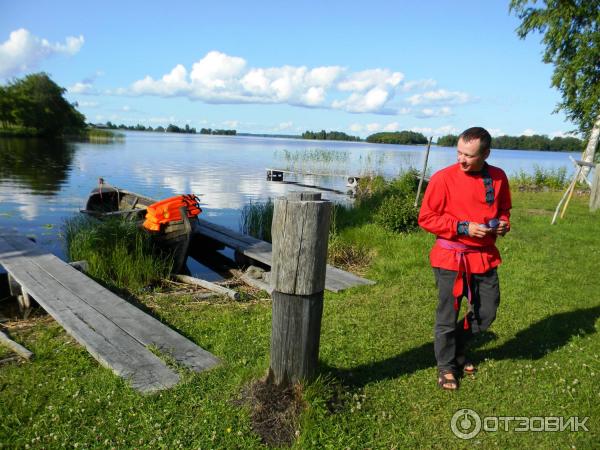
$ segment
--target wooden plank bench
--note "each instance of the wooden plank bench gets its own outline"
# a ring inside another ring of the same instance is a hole
[[[175,359],[178,363],[194,371],[202,371],[220,363],[217,358],[157,320],[119,297],[53,255],[46,252],[23,236],[1,235],[0,240],[0,263],[21,286],[22,290],[30,295],[60,324],[103,365],[112,369],[114,373],[129,380],[132,387],[144,393],[168,388],[179,382],[179,375],[149,350],[147,346],[152,346]]]
[[[272,244],[234,231],[222,226],[206,221],[202,219],[198,219],[199,223],[194,232],[217,241],[235,250],[252,259],[260,262],[271,267],[272,255]],[[370,285],[375,284],[375,282],[358,276],[327,264],[326,273],[325,289],[336,292],[349,288],[362,285]]]

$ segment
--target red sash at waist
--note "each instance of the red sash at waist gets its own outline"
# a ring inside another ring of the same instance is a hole
[[[470,246],[460,242],[444,239],[438,237],[435,244],[441,248],[455,252],[456,259],[458,263],[458,270],[453,287],[454,305],[455,311],[458,311],[458,300],[462,295],[464,291],[464,287],[463,278],[466,278],[467,288],[467,294],[469,309],[472,310],[472,293],[470,284],[471,278],[471,271],[465,254],[470,253],[474,253],[485,252],[490,250],[489,246],[478,247],[474,246]],[[469,329],[469,323],[467,318],[468,314],[466,314],[464,320],[464,329]]]

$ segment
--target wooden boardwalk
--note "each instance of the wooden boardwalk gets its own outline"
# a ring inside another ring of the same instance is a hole
[[[202,219],[198,219],[200,224],[196,227],[196,233],[215,240],[226,246],[238,251],[246,256],[269,266],[271,266],[272,256],[272,244],[240,233],[235,232],[229,229],[206,221]],[[358,276],[329,265],[327,265],[326,272],[325,289],[336,292],[349,288],[362,285],[370,285],[375,284],[375,282]]]
[[[179,381],[179,375],[148,349],[149,345],[172,358],[179,364],[195,371],[201,371],[219,364],[219,360],[214,356],[154,318],[119,297],[23,236],[2,234],[0,238],[0,263],[16,281],[30,295],[59,323],[102,364],[129,381],[132,387],[143,393],[151,392],[171,387]]]

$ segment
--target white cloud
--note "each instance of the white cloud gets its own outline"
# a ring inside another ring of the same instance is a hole
[[[404,81],[404,74],[381,68],[352,72],[342,66],[324,66],[312,68],[301,66],[284,65],[279,67],[249,67],[245,59],[212,50],[192,65],[192,70],[187,70],[182,64],[178,64],[168,73],[157,79],[147,76],[134,82],[127,88],[120,88],[104,92],[110,95],[153,95],[167,97],[180,96],[209,103],[228,103],[283,104],[315,108],[331,108],[353,113],[395,114],[408,114],[414,111],[410,108],[390,104],[397,94],[411,90],[431,88],[436,85],[435,79]],[[450,92],[441,89],[411,96],[407,101],[414,105],[434,103],[439,109],[419,113],[428,116],[450,115],[446,105],[465,103],[473,99],[467,94],[460,92]]]
[[[414,127],[410,128],[410,131],[418,132],[423,134],[426,136],[432,136],[437,137],[449,134],[458,134],[459,130],[455,127],[451,125],[446,125],[439,127],[435,128],[429,127]]]
[[[238,76],[245,68],[246,62],[243,58],[229,56],[223,53],[216,51],[210,51],[204,58],[193,64],[192,70],[190,76],[192,83],[197,87],[202,87],[210,89],[224,89],[230,84],[236,80]]]
[[[437,104],[441,103],[446,104],[465,104],[474,101],[475,99],[466,93],[458,91],[448,91],[444,89],[439,89],[434,91],[430,91],[420,94],[416,94],[408,98],[407,100],[411,105],[432,104]]]
[[[128,105],[125,105],[120,109],[125,112],[129,112],[131,109],[132,108]]]
[[[321,87],[316,87],[314,86],[309,88],[307,92],[301,97],[305,105],[314,106],[320,105],[324,102],[325,98],[325,90]]]
[[[368,132],[373,132],[377,131],[381,129],[381,125],[378,123],[369,123],[371,124],[367,124],[365,127]]]
[[[235,120],[226,120],[228,121],[224,121],[223,124],[228,127],[234,129],[238,127],[239,123],[239,121]]]
[[[99,106],[99,104],[98,102],[86,101],[79,101],[81,102],[77,102],[77,103],[79,107],[90,108],[95,108]]]
[[[446,125],[435,128],[431,127],[410,127],[395,121],[386,124],[374,123],[365,124],[355,123],[352,124],[348,127],[350,131],[357,133],[366,133],[370,134],[381,131],[386,132],[393,132],[407,130],[419,132],[427,136],[440,136],[450,134],[458,134],[459,130],[455,127],[451,125]]]
[[[280,123],[277,127],[278,130],[287,130],[292,128],[293,126],[293,122],[291,121],[287,121],[289,122],[284,122]]]
[[[79,37],[66,37],[64,43],[51,43],[45,39],[37,37],[24,28],[20,28],[10,33],[9,39],[0,45],[0,77],[10,77],[33,69],[39,65],[43,60],[57,54],[73,55],[80,50],[84,42],[84,37],[80,35]]]
[[[179,64],[159,80],[154,80],[148,76],[141,80],[135,81],[131,87],[131,92],[134,94],[143,95],[174,96],[180,94],[184,94],[189,92],[189,84],[187,81],[187,71],[184,66]]]
[[[371,89],[375,87],[385,88],[386,87],[395,87],[404,79],[404,75],[400,72],[392,72],[386,69],[373,69],[350,74],[338,84],[338,89],[342,91],[363,92]]]
[[[384,113],[385,111],[384,107],[390,96],[391,93],[379,87],[375,87],[367,92],[366,94],[353,93],[345,100],[335,100],[332,104],[333,109],[342,109],[348,112],[357,113]]]
[[[522,135],[527,136],[531,136],[535,134],[536,134],[536,132],[535,130],[531,128],[526,128],[528,129],[523,130],[521,134]]]
[[[78,82],[73,85],[67,88],[68,92],[72,94],[94,94],[96,93],[91,83],[89,83]]]
[[[402,91],[406,92],[411,91],[417,89],[429,89],[434,87],[438,84],[435,80],[431,79],[426,79],[422,80],[407,81],[403,83],[401,87]]]
[[[383,131],[389,132],[393,132],[401,130],[400,129],[400,124],[397,122],[393,122],[389,123],[383,127]]]
[[[581,136],[576,133],[567,132],[558,130],[559,131],[554,131],[548,134],[550,138],[559,137],[573,137],[581,139]]]
[[[417,117],[422,118],[443,117],[452,115],[452,111],[450,107],[445,106],[438,108],[425,108],[421,109],[417,115]]]
[[[328,87],[332,85],[337,78],[343,73],[344,69],[338,66],[327,66],[325,67],[318,67],[310,71],[307,75],[307,82],[316,86],[324,87]]]
[[[487,128],[487,130],[493,138],[494,137],[503,135],[507,134],[501,129],[497,128]]]

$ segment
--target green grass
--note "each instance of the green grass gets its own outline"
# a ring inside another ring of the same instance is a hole
[[[83,133],[81,137],[90,142],[95,143],[110,143],[116,141],[121,141],[125,139],[125,135],[111,130],[100,129],[94,128],[87,128]]]
[[[560,190],[566,188],[570,181],[567,177],[567,171],[566,167],[554,168],[546,169],[536,165],[532,174],[526,172],[522,170],[512,175],[510,181],[513,188],[517,188],[529,190],[549,189],[554,190]]]
[[[599,316],[600,214],[588,214],[586,197],[574,196],[565,219],[552,227],[549,220],[562,192],[513,192],[512,231],[498,243],[505,263],[499,268],[502,296],[498,317],[489,334],[480,338],[472,355],[481,362],[477,377],[463,380],[459,392],[446,392],[437,388],[432,339],[436,292],[427,256],[434,237],[423,232],[396,235],[366,221],[338,231],[345,240],[370,247],[376,254],[366,275],[378,284],[325,296],[321,338],[319,379],[305,387],[304,394],[308,407],[300,419],[299,435],[293,449],[487,448],[516,449],[595,448],[600,440],[600,341],[597,334]],[[244,385],[262,376],[268,367],[271,320],[269,300],[246,303],[199,303],[160,295],[148,303],[157,317],[220,358],[223,366],[202,374],[185,374],[183,383],[158,395],[140,396],[96,361],[52,320],[12,332],[14,337],[37,355],[31,363],[0,366],[0,441],[4,448],[73,448],[231,448],[261,448],[259,437],[252,431],[248,408],[235,403]],[[483,416],[589,416],[587,432],[482,432],[470,441],[459,440],[450,431],[450,418],[460,408],[471,408]]]
[[[71,261],[87,260],[89,266],[88,274],[117,289],[135,292],[149,285],[169,276],[172,266],[172,258],[168,255],[161,255],[154,249],[148,234],[138,228],[134,222],[115,218],[101,222],[85,216],[78,216],[66,221],[63,231],[66,245],[67,255]]]
[[[264,202],[251,202],[242,208],[241,216],[240,231],[245,234],[249,235],[268,242],[272,242],[271,232],[272,218],[273,220],[274,204],[270,198]]]

